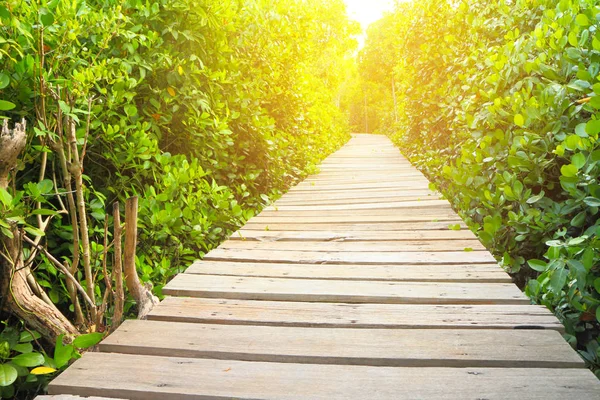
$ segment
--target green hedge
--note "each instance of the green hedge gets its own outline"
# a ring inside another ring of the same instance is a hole
[[[361,70],[364,81],[385,89],[385,95],[379,98],[378,130],[389,134],[411,160],[433,180],[487,246],[535,302],[549,306],[566,325],[568,339],[593,366],[599,367],[600,273],[600,224],[598,220],[600,201],[600,147],[597,142],[600,131],[600,8],[595,1],[571,0],[462,1],[455,4],[441,0],[424,0],[400,5],[369,34],[374,37],[388,31],[386,38],[393,41],[393,63],[376,77],[368,71],[378,63],[371,56],[377,52],[379,40],[368,40],[362,58],[366,60]],[[389,84],[393,77],[396,83],[398,123],[394,121]]]
[[[8,0],[0,4],[0,118],[27,119],[29,140],[11,196],[16,200],[0,205],[0,228],[8,235],[6,218],[17,219],[35,236],[36,216],[31,214],[39,201],[48,210],[61,209],[57,198],[65,194],[56,152],[47,144],[61,135],[61,113],[77,121],[77,149],[86,147],[84,171],[86,206],[90,216],[91,245],[99,299],[104,286],[101,261],[105,214],[110,213],[112,202],[134,194],[140,196],[138,266],[143,280],[152,282],[158,294],[165,281],[215,245],[303,175],[349,138],[348,127],[335,102],[349,54],[354,50],[357,25],[348,21],[342,0],[323,2],[316,0],[153,0],[24,1]],[[42,241],[56,258],[73,258],[73,232],[67,215],[55,215]],[[55,303],[69,313],[70,302],[64,279],[47,259],[40,257],[35,262],[35,275]]]

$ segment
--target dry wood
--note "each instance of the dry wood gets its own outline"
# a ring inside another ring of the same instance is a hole
[[[184,274],[179,274],[163,288],[163,294],[179,296],[257,300],[321,302],[368,303],[412,304],[529,304],[530,300],[513,284],[493,283],[391,282],[334,280],[318,280],[242,277]]]
[[[329,264],[319,265],[304,264],[233,262],[205,261],[198,261],[191,265],[184,273],[189,274],[260,277],[348,280],[363,281],[369,280],[378,281],[431,282],[471,282],[494,283],[512,283],[511,277],[497,265],[489,264],[443,265],[333,265]]]
[[[496,330],[408,329],[404,330],[378,329],[274,327],[233,325],[196,324],[156,321],[143,321],[129,320],[99,345],[102,352],[174,357],[209,358],[250,361],[323,364],[407,367],[492,367],[515,368],[584,368],[584,363],[557,331],[545,330]],[[146,339],[139,341],[140,336]]]
[[[267,231],[335,231],[358,232],[400,231],[427,230],[445,231],[449,230],[449,225],[457,224],[463,229],[467,228],[466,224],[457,217],[455,220],[442,221],[418,222],[411,221],[399,222],[381,222],[340,223],[317,224],[309,223],[276,223],[254,222],[253,218],[244,226],[244,230]]]
[[[324,242],[288,241],[255,241],[233,240],[223,242],[218,249],[229,250],[235,249],[240,250],[296,251],[341,252],[411,252],[462,251],[466,248],[470,248],[474,250],[485,250],[485,247],[476,239],[462,239],[458,240],[415,240],[393,241],[344,242],[328,241]]]
[[[451,305],[407,304],[363,304],[237,300],[202,298],[167,297],[149,314],[148,319],[152,320],[240,325],[315,327],[407,329],[515,329],[527,328],[550,329],[564,332],[564,327],[546,307],[527,304],[513,305]]]
[[[271,231],[249,230],[242,228],[230,236],[229,240],[262,241],[266,242],[283,241],[316,241],[347,242],[392,241],[425,240],[431,241],[444,240],[477,239],[476,237],[469,229],[451,230],[425,230],[403,231],[353,231],[347,232],[342,230],[336,231]]]
[[[391,399],[401,400],[412,399],[428,400],[451,399],[466,399],[521,400],[525,397],[530,400],[599,399],[600,383],[588,369],[463,368],[406,368],[272,363],[148,356],[101,353],[87,353],[70,368],[53,381],[49,387],[50,394],[70,393],[80,395],[123,397],[134,400],[195,399],[234,399],[329,400],[366,399],[374,400]]]
[[[262,262],[300,263],[311,264],[338,264],[342,265],[363,264],[367,265],[386,264],[438,264],[495,263],[497,262],[488,251],[454,251],[422,252],[379,252],[375,251],[351,252],[290,251],[278,251],[248,249],[243,251],[217,248],[208,253],[203,259],[213,261]]]

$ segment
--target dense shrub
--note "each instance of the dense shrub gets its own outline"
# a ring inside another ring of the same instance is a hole
[[[67,203],[75,154],[83,156],[83,189],[90,241],[92,273],[98,302],[105,291],[103,264],[105,219],[114,201],[138,194],[140,227],[137,263],[142,280],[153,283],[157,294],[170,277],[215,245],[347,139],[349,130],[335,101],[355,44],[356,24],[348,21],[342,1],[296,0],[152,0],[22,1],[10,0],[0,3],[0,119],[28,120],[27,146],[7,191],[0,187],[0,235],[9,236],[15,223],[32,238],[41,237],[41,245],[70,269],[78,257],[80,243],[74,243],[74,216]],[[70,319],[76,311],[65,278],[45,256],[38,254],[31,267],[40,286]],[[90,319],[76,321],[85,329],[103,329]],[[85,287],[87,275],[75,265],[75,275]],[[25,259],[34,251],[25,243]],[[71,122],[74,129],[74,141],[68,137]]]
[[[600,151],[597,143],[600,130],[600,56],[599,7],[594,0],[508,0],[456,2],[441,0],[425,0],[399,5],[376,34],[387,33],[395,42],[392,67],[381,73],[384,79],[368,73],[376,61],[363,66],[363,79],[384,89],[393,76],[399,96],[398,122],[394,123],[391,106],[378,114],[379,130],[389,134],[411,160],[435,182],[485,244],[524,287],[531,299],[552,308],[566,325],[569,339],[590,363],[599,367],[598,333],[600,316],[600,257],[598,212],[600,204]],[[377,42],[368,41],[362,57],[366,60],[377,47]],[[390,105],[391,93],[387,88],[379,103]]]

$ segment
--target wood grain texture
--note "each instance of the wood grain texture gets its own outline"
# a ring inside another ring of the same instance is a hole
[[[245,230],[274,231],[336,231],[355,232],[359,231],[364,232],[395,231],[434,230],[449,230],[449,225],[457,224],[463,229],[467,228],[465,223],[457,217],[456,219],[444,221],[418,222],[379,222],[346,223],[313,224],[300,222],[288,223],[275,223],[255,222],[251,219],[244,227]]]
[[[370,281],[441,282],[470,282],[493,283],[512,283],[510,276],[495,264],[478,264],[446,265],[442,267],[438,265],[339,265],[327,264],[321,265],[303,264],[238,262],[213,261],[196,261],[184,272],[190,274],[233,276],[264,277],[291,278]]]
[[[199,298],[168,297],[147,316],[150,320],[243,325],[355,328],[404,329],[520,329],[527,328],[550,329],[564,332],[564,327],[548,309],[542,306],[527,305],[433,305],[411,304],[363,304],[263,301]]]
[[[242,251],[217,248],[208,253],[204,258],[205,260],[216,261],[261,262],[271,262],[317,264],[363,264],[367,265],[386,264],[453,264],[476,263],[497,263],[488,251],[447,251],[425,252],[380,252],[376,251],[350,252],[291,251],[280,252],[265,250],[257,250],[249,249]]]
[[[228,240],[262,241],[266,242],[279,241],[319,241],[352,242],[384,241],[427,240],[433,241],[442,240],[451,240],[476,239],[476,237],[469,229],[452,230],[448,229],[444,230],[424,230],[402,231],[346,231],[342,230],[334,231],[267,231],[249,230],[242,228],[230,236]]]
[[[441,283],[419,282],[380,282],[366,281],[289,279],[180,274],[168,283],[163,289],[163,293],[168,295],[198,297],[256,300],[327,302],[363,303],[428,304],[530,304],[529,300],[514,284],[492,283]]]
[[[288,241],[258,241],[236,240],[228,240],[222,243],[218,248],[225,250],[242,250],[296,251],[331,252],[343,252],[347,253],[364,252],[426,252],[449,251],[464,251],[465,248],[476,250],[485,250],[485,247],[476,239],[457,239],[455,240],[429,240],[381,241],[358,242],[328,241],[324,242]]]
[[[558,332],[547,330],[495,330],[409,329],[405,330],[383,329],[357,329],[278,327],[235,325],[195,324],[173,322],[129,320],[99,345],[102,352],[149,355],[168,357],[206,358],[272,362],[406,367],[492,367],[515,368],[584,368],[583,361],[564,340]]]
[[[590,371],[581,369],[465,368],[406,368],[272,363],[148,356],[101,353],[88,353],[52,382],[49,388],[51,394],[67,393],[128,398],[134,400],[238,399],[325,400],[370,399],[416,399],[429,400],[450,399],[529,400],[600,399],[600,384]]]

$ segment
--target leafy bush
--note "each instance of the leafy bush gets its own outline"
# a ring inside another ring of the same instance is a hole
[[[398,123],[380,125],[415,163],[435,182],[482,240],[535,301],[553,309],[566,325],[569,339],[592,365],[599,368],[598,335],[600,316],[600,254],[598,250],[600,187],[597,182],[600,171],[600,152],[598,147],[600,96],[600,56],[599,7],[591,0],[562,0],[472,1],[455,4],[441,0],[425,0],[399,5],[386,26],[395,39],[395,63],[385,71],[387,79],[373,82],[383,88],[393,75],[399,92]],[[381,121],[390,121],[392,112],[389,107],[378,116]],[[367,53],[374,44],[367,42]],[[392,98],[388,89],[384,96]]]
[[[158,295],[169,278],[213,247],[349,138],[346,120],[334,102],[355,44],[357,25],[348,21],[342,1],[294,0],[206,0],[92,0],[83,2],[6,0],[0,4],[0,119],[27,120],[27,147],[7,185],[0,186],[0,240],[23,234],[23,259],[35,280],[28,283],[35,294],[47,303],[53,303],[83,330],[106,330],[112,313],[108,310],[105,320],[97,321],[59,265],[71,271],[96,306],[103,308],[110,280],[104,267],[111,268],[113,248],[104,228],[113,224],[110,211],[113,202],[135,195],[139,196],[139,242],[136,264],[143,281],[152,283]]]

